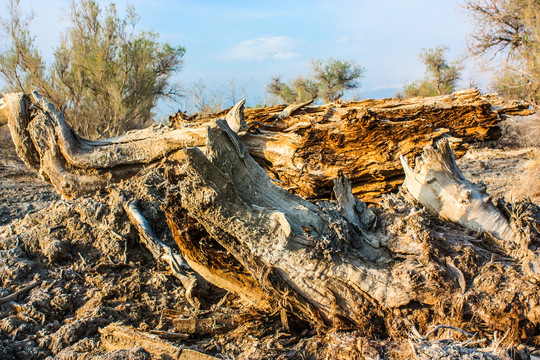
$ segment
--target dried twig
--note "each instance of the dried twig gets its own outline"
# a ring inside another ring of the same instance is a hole
[[[38,286],[42,283],[42,280],[38,280],[31,283],[22,289],[17,291],[12,294],[9,295],[2,298],[0,298],[0,305],[1,305],[10,301],[17,301],[20,295],[21,295],[29,291]]]
[[[111,324],[103,328],[100,328],[101,340],[104,349],[108,351],[123,349],[131,349],[135,347],[142,347],[150,354],[152,358],[160,359],[165,358],[169,359],[190,360],[217,360],[217,358],[200,352],[195,350],[185,348],[182,346],[177,346],[167,341],[160,338],[166,332],[159,332],[159,335],[155,334],[150,334],[142,332],[131,327],[122,326],[117,324]],[[177,335],[182,337],[182,334]]]
[[[414,337],[421,341],[427,341],[431,335],[441,329],[448,329],[457,331],[462,333],[469,337],[472,337],[476,334],[472,334],[454,326],[448,325],[438,325],[434,327],[434,328],[427,332],[425,336],[422,336],[414,326],[412,328],[412,332],[414,336]]]

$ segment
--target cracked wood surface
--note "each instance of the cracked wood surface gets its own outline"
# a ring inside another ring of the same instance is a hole
[[[333,180],[340,176],[348,176],[351,182],[354,195],[365,201],[379,201],[381,195],[397,189],[403,180],[403,172],[399,158],[400,154],[412,157],[418,156],[424,147],[442,138],[450,139],[452,148],[458,157],[464,154],[471,143],[496,140],[501,135],[497,124],[507,115],[533,113],[525,102],[505,101],[492,94],[483,95],[473,88],[452,94],[427,98],[389,99],[365,100],[354,102],[339,102],[310,107],[308,103],[287,106],[283,105],[245,110],[244,114],[248,127],[241,137],[251,154],[279,185],[292,192],[308,198],[330,198],[332,194]],[[181,128],[185,126],[193,127],[225,117],[226,110],[217,114],[199,119],[187,118],[180,113],[170,119],[171,127]]]

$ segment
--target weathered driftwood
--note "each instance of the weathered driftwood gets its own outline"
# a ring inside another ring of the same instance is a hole
[[[447,141],[440,141],[435,148],[430,146],[425,148],[421,156],[416,158],[414,171],[409,165],[405,157],[401,156],[401,160],[406,176],[404,185],[409,193],[425,207],[442,218],[459,224],[471,230],[489,233],[498,246],[514,258],[521,260],[524,264],[524,269],[540,282],[540,255],[529,248],[530,238],[524,229],[520,229],[511,226],[509,219],[505,217],[493,203],[491,197],[487,194],[485,185],[472,183],[465,178],[458,167],[451,149]]]
[[[274,185],[268,176],[249,155],[245,146],[237,147],[236,134],[227,127],[225,122],[218,120],[215,127],[208,129],[206,155],[196,148],[186,149],[186,160],[171,181],[177,186],[164,207],[175,239],[190,265],[205,267],[206,263],[200,260],[197,254],[204,252],[217,263],[220,270],[228,274],[235,273],[254,278],[264,291],[248,295],[260,302],[266,301],[275,307],[284,305],[314,322],[319,314],[323,323],[351,322],[357,326],[365,326],[367,300],[378,309],[402,308],[417,302],[431,307],[441,300],[439,291],[446,292],[449,298],[465,293],[471,285],[451,257],[442,265],[437,261],[418,258],[414,261],[416,250],[411,239],[389,237],[387,228],[374,226],[376,215],[361,202],[353,197],[349,182],[342,179],[335,184],[337,206],[323,202],[313,204]],[[214,276],[210,281],[241,296],[246,296],[245,287],[231,286],[230,282],[221,282],[212,265],[209,270]],[[223,249],[210,253],[196,241],[208,235],[217,241]],[[436,291],[434,283],[419,281],[427,276],[449,277],[457,280],[448,283],[439,278],[441,288]],[[463,239],[457,246],[478,252],[481,259],[494,255],[488,251],[484,254],[472,244]],[[186,236],[194,226],[185,221],[191,217],[205,229],[198,229],[197,235]],[[444,242],[443,238],[429,240]],[[224,253],[235,258],[226,259]]]
[[[251,157],[242,143],[237,147],[238,136],[223,121],[217,120],[215,128],[208,128],[207,156],[196,148],[186,149],[186,161],[180,171],[184,179],[177,183],[177,194],[165,207],[175,239],[182,249],[188,247],[183,244],[185,239],[172,224],[182,225],[180,218],[186,209],[189,216],[197,220],[214,239],[243,266],[263,289],[261,301],[270,301],[281,298],[312,320],[319,314],[325,322],[337,321],[338,317],[350,318],[357,323],[364,320],[355,318],[362,294],[367,293],[379,303],[386,307],[400,306],[409,302],[416,297],[411,286],[383,266],[391,260],[385,248],[362,235],[363,227],[361,223],[349,223],[340,213],[340,208],[325,204],[315,205],[274,185],[267,174]],[[219,286],[224,287],[240,296],[244,296],[244,288],[236,288],[213,280]],[[340,260],[334,263],[333,254],[339,252]],[[191,254],[184,254],[189,265],[192,258]],[[229,272],[234,271],[234,263],[229,265]],[[220,255],[216,253],[212,258],[219,259]],[[220,267],[227,270],[225,261]]]
[[[404,184],[410,194],[424,206],[445,219],[456,222],[465,227],[473,230],[488,231],[496,238],[505,241],[513,242],[518,241],[519,235],[511,228],[509,223],[492,203],[484,185],[473,184],[465,178],[457,166],[455,159],[447,141],[437,143],[436,148],[429,146],[425,148],[422,156],[416,158],[414,172],[402,155],[401,160],[406,176]]]
[[[197,351],[174,345],[168,341],[162,340],[159,336],[142,332],[130,327],[127,327],[116,324],[111,324],[99,330],[101,337],[101,341],[105,350],[109,351],[131,349],[137,347],[141,347],[150,354],[152,358],[161,359],[196,360],[213,360],[218,358]]]
[[[194,317],[194,316],[186,318],[178,317],[172,320],[173,324],[180,333],[194,334],[199,335],[213,335],[227,332],[235,328],[243,322],[242,316],[236,313],[230,314],[217,311],[213,311],[202,318]]]
[[[454,151],[460,156],[470,143],[497,139],[500,133],[497,124],[505,114],[530,112],[526,103],[505,102],[495,96],[481,96],[477,90],[465,90],[451,95],[429,98],[368,100],[346,103],[335,103],[319,106],[307,106],[311,103],[243,110],[243,102],[238,103],[228,112],[197,120],[179,115],[170,119],[172,127],[157,126],[130,132],[117,138],[94,141],[85,140],[74,134],[54,108],[36,93],[25,96],[21,94],[7,94],[0,106],[0,123],[8,121],[18,153],[29,166],[39,172],[42,177],[54,184],[58,191],[66,196],[76,196],[101,189],[111,182],[116,182],[131,176],[147,165],[164,159],[182,156],[181,148],[197,146],[203,148],[205,143],[206,126],[212,125],[216,118],[223,117],[246,145],[249,152],[274,179],[279,186],[308,198],[329,198],[332,194],[333,180],[342,175],[349,176],[355,196],[368,201],[377,201],[381,195],[397,188],[403,180],[403,172],[398,155],[418,156],[424,147],[443,137],[450,138]]]
[[[159,159],[167,169],[169,194],[163,206],[170,229],[188,265],[211,283],[228,290],[259,310],[286,310],[316,325],[350,326],[383,336],[400,333],[416,323],[423,331],[428,324],[451,321],[468,332],[514,329],[513,337],[521,336],[516,329],[525,321],[532,330],[540,323],[540,297],[538,286],[518,262],[523,259],[512,252],[503,254],[491,248],[491,240],[472,236],[459,227],[453,227],[434,218],[430,219],[419,210],[391,198],[382,203],[382,210],[375,211],[353,196],[354,181],[342,178],[332,182],[337,202],[310,202],[279,187],[251,155],[252,147],[248,147],[250,126],[246,129],[233,110],[233,121],[215,120],[203,126],[193,125],[203,143],[184,148],[173,142],[165,158]],[[73,195],[85,190],[81,177],[97,176],[108,181],[91,183],[97,191],[125,169],[133,170],[145,150],[134,147],[132,152],[115,152],[131,144],[143,145],[149,138],[138,138],[140,131],[93,145],[83,142],[82,150],[66,149],[67,146],[81,147],[81,141],[35,93],[30,99],[20,96],[7,99],[21,108],[31,102],[35,108],[26,107],[32,115],[13,112],[10,118],[12,132],[21,155],[36,153],[37,164],[30,155],[26,162],[37,167],[42,175],[56,185],[61,193]],[[96,168],[75,168],[65,154],[87,154],[90,162],[93,152],[99,157],[117,161],[116,165]],[[157,144],[166,144],[171,133],[182,129],[149,129]],[[481,105],[468,105],[490,110],[489,103],[477,99]],[[417,181],[433,184],[438,182],[416,176]],[[22,135],[32,139],[31,143],[23,143]],[[523,336],[537,336],[536,329]],[[231,125],[239,129],[240,135],[231,130]],[[411,139],[401,143],[412,147]],[[530,251],[536,255],[539,249],[531,247]],[[158,131],[168,134],[161,138]]]

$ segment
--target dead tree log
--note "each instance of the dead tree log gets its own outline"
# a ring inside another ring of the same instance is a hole
[[[83,139],[74,134],[54,108],[37,94],[7,94],[0,106],[0,124],[11,118],[9,124],[19,155],[45,179],[53,183],[59,192],[67,196],[76,196],[103,188],[107,184],[128,178],[144,167],[167,158],[181,157],[183,153],[176,150],[186,147],[205,147],[206,126],[213,124],[217,118],[225,118],[231,128],[238,132],[253,158],[268,172],[279,186],[307,198],[329,199],[332,195],[333,180],[340,176],[349,176],[354,195],[365,201],[379,201],[381,195],[396,189],[403,182],[403,172],[399,158],[400,154],[411,157],[418,156],[424,147],[441,138],[448,138],[454,151],[460,157],[471,143],[498,139],[500,132],[497,124],[507,114],[523,114],[531,112],[527,104],[519,102],[506,102],[494,96],[482,95],[476,90],[464,90],[450,95],[428,98],[369,100],[309,107],[309,103],[243,110],[243,101],[230,110],[200,119],[188,118],[180,113],[171,118],[171,128],[157,126],[142,130],[132,131],[118,138],[93,141]]]
[[[146,133],[134,132],[120,138],[99,142],[84,141],[73,134],[62,118],[37,94],[27,97],[20,95],[7,97],[10,126],[20,154],[64,195],[75,195],[86,190],[85,186],[101,189],[110,181],[142,166],[141,159],[147,159],[149,163],[162,162],[168,172],[169,194],[163,206],[173,235],[187,263],[207,280],[238,295],[253,306],[262,310],[285,309],[318,326],[351,326],[368,334],[401,335],[413,325],[425,332],[429,324],[451,324],[469,332],[512,331],[509,339],[538,336],[540,320],[540,295],[538,283],[530,276],[516,252],[502,252],[493,248],[491,237],[477,237],[443,219],[454,220],[435,208],[438,219],[396,197],[385,199],[380,210],[373,210],[353,196],[351,181],[342,177],[333,184],[337,202],[310,202],[275,185],[274,181],[252,157],[248,139],[249,128],[232,112],[234,121],[218,120],[184,129],[146,129]],[[191,132],[205,143],[181,145],[177,137],[185,137]],[[434,172],[436,178],[415,176],[421,188],[437,183],[439,174]],[[538,257],[538,239],[529,234],[527,249]],[[152,141],[165,150],[163,157],[141,146]],[[103,159],[107,166],[91,167],[93,155]],[[86,157],[86,168],[72,163]],[[241,134],[232,131],[230,125],[235,126]]]
[[[507,114],[532,114],[527,103],[505,101],[494,95],[481,95],[478,90],[469,89],[442,96],[426,98],[367,100],[343,103],[339,102],[310,107],[311,102],[287,106],[282,105],[258,109],[246,109],[244,113],[247,128],[240,136],[254,158],[273,178],[279,180],[278,185],[306,198],[330,198],[334,179],[340,176],[348,176],[351,182],[354,195],[365,201],[377,201],[381,195],[396,189],[403,182],[403,172],[399,158],[400,154],[411,157],[419,156],[423,147],[443,138],[448,138],[457,157],[464,155],[470,143],[497,140],[501,134],[497,125]],[[226,111],[217,114],[200,118],[188,117],[180,113],[170,118],[171,126],[177,128],[196,127],[226,116]]]
[[[224,259],[218,267],[227,274],[238,273],[251,278],[263,289],[264,301],[274,307],[284,305],[314,322],[320,316],[323,323],[337,325],[345,323],[364,328],[367,323],[390,322],[392,309],[411,309],[416,303],[432,309],[443,301],[453,302],[465,295],[471,299],[471,306],[481,309],[493,327],[495,315],[486,315],[494,310],[487,299],[473,299],[483,291],[482,286],[475,286],[494,257],[502,258],[472,236],[446,229],[441,234],[413,223],[403,234],[392,226],[399,216],[384,214],[377,216],[351,193],[350,182],[339,180],[335,187],[338,204],[322,202],[315,205],[277,187],[248,154],[244,145],[237,149],[235,134],[219,119],[214,128],[208,128],[207,155],[195,148],[186,150],[186,161],[171,180],[177,187],[164,207],[175,239],[184,253],[187,261],[204,268],[205,262],[197,262],[197,253],[209,251],[196,242],[208,235],[222,247],[210,255],[211,259]],[[529,298],[515,308],[526,307],[517,311],[536,322],[540,320],[540,299],[537,293],[528,292]],[[518,271],[509,275],[495,286],[504,286],[510,278],[526,288],[538,290],[538,286],[520,269],[505,263],[506,270]],[[245,290],[213,278],[214,283],[244,297]],[[203,227],[187,236],[194,226],[185,226],[188,217]],[[476,268],[469,268],[466,259],[472,252]],[[225,260],[223,254],[232,255],[235,261]],[[521,260],[512,253],[506,259]]]

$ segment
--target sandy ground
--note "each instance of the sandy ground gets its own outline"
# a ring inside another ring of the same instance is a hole
[[[487,185],[488,193],[495,198],[502,198],[508,201],[516,201],[524,198],[529,197],[536,202],[540,201],[540,197],[538,180],[540,179],[540,167],[531,172],[531,167],[540,157],[540,149],[535,147],[525,147],[527,148],[507,149],[482,148],[472,149],[457,161],[459,166],[466,178],[476,183],[481,182]]]
[[[13,169],[0,168],[0,226],[7,225],[12,222],[23,217],[27,214],[30,214],[40,210],[47,206],[53,201],[58,200],[59,196],[51,185],[40,180],[33,174],[22,168],[23,164],[16,164],[22,167]]]

